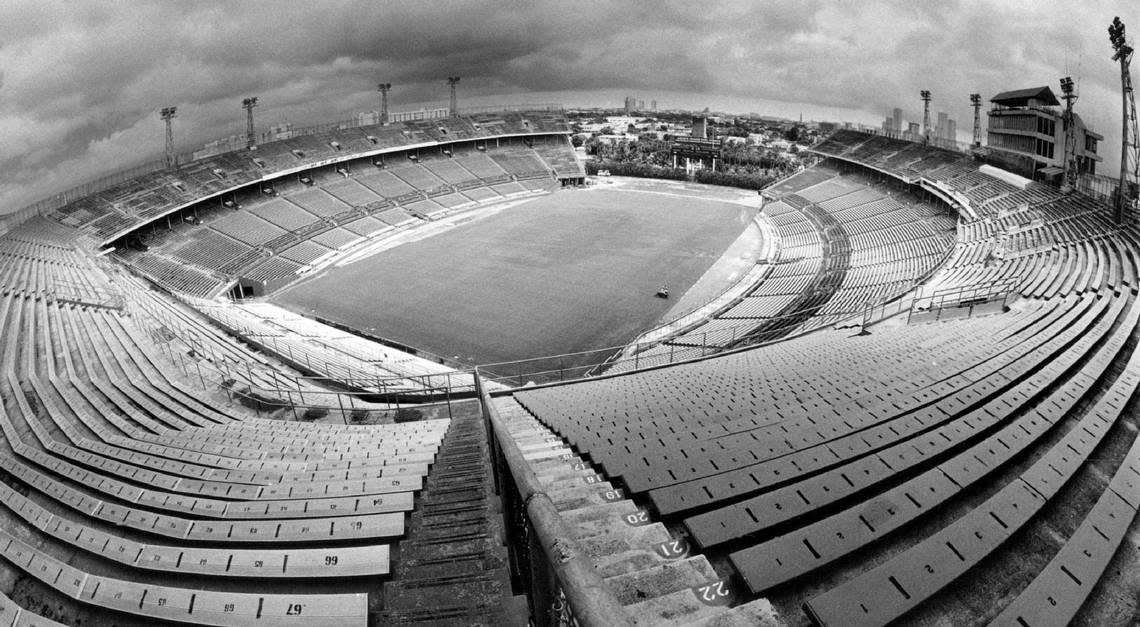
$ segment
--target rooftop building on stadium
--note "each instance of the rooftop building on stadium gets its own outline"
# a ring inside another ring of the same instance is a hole
[[[990,99],[992,107],[988,114],[988,145],[990,149],[990,158],[1002,167],[1036,180],[1058,180],[1063,171],[1065,156],[1065,137],[1064,112],[1060,102],[1048,86],[1001,92]],[[1099,142],[1103,140],[1103,136],[1090,130],[1078,115],[1074,113],[1076,127],[1076,160],[1079,173],[1095,174],[1096,164],[1103,159],[1097,152]]]

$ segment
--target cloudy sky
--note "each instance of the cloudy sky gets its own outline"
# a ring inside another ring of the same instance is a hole
[[[492,0],[316,2],[4,0],[0,3],[0,214],[55,191],[162,154],[163,130],[157,112],[162,106],[177,105],[176,142],[180,150],[192,150],[210,139],[242,132],[241,97],[259,96],[258,127],[281,122],[314,123],[377,108],[376,82],[391,82],[394,110],[447,100],[446,75],[460,75],[461,104],[556,101],[568,105],[619,105],[626,92],[665,107],[704,108],[877,123],[896,105],[912,120],[921,119],[920,89],[933,91],[933,110],[949,112],[966,138],[973,122],[967,96],[975,91],[987,98],[1004,89],[1057,84],[1060,77],[1071,74],[1079,84],[1078,112],[1106,138],[1104,171],[1117,167],[1120,141],[1119,69],[1113,64],[1106,29],[1114,14],[1140,29],[1140,12],[1132,2],[846,0],[754,1],[522,1]]]

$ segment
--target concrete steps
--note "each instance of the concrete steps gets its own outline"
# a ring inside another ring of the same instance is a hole
[[[657,523],[566,446],[563,440],[536,420],[510,396],[494,400],[498,413],[562,516],[577,533],[579,542],[616,598],[626,607],[628,619],[636,625],[725,627],[783,624],[768,601],[763,599],[733,606],[739,596],[727,578],[720,576],[704,556],[690,554],[683,539],[673,537],[663,524]]]
[[[529,612],[526,596],[513,596],[500,500],[494,491],[485,426],[478,404],[472,403],[458,407],[418,499],[418,505],[409,517],[406,538],[399,543],[392,579],[383,586],[382,608],[374,612],[374,624],[411,625],[436,627],[501,626],[526,626]]]

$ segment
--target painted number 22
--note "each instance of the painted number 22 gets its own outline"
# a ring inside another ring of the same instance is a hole
[[[727,586],[724,579],[714,582],[693,588],[694,593],[703,604],[713,606],[722,605],[726,605],[730,603],[731,592]]]

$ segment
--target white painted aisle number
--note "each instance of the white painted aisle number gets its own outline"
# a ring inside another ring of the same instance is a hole
[[[624,515],[624,520],[627,525],[636,527],[637,526],[642,526],[650,524],[648,513],[646,510],[638,510],[636,512]]]
[[[713,582],[692,588],[694,593],[700,602],[706,605],[713,606],[729,605],[731,601],[731,591],[725,579],[721,579]]]
[[[688,555],[688,547],[687,542],[683,539],[670,539],[654,546],[655,552],[664,559],[679,559]]]

